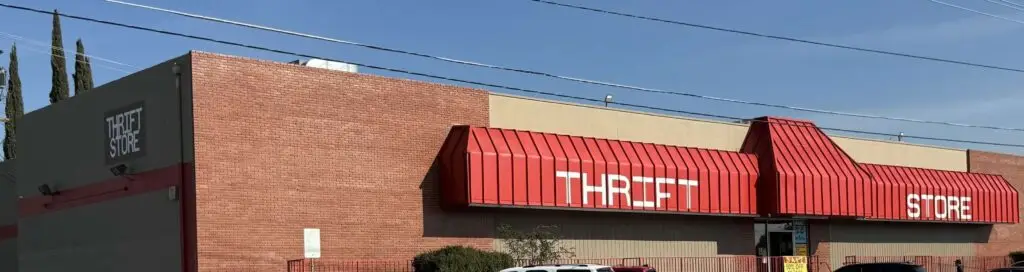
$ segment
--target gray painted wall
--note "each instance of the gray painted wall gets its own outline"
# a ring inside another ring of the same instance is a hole
[[[14,172],[14,160],[0,162],[0,226],[17,225],[17,197]],[[17,246],[16,239],[4,240],[0,242],[0,271],[17,271]]]
[[[17,195],[15,181],[15,161],[12,160],[0,162],[0,226],[15,224],[17,223]]]
[[[180,144],[178,97],[175,87],[170,61],[168,61],[118,80],[111,82],[82,95],[74,97],[66,101],[31,112],[25,115],[19,124],[18,159],[18,194],[23,197],[38,196],[37,186],[46,183],[58,189],[77,187],[113,177],[105,160],[107,144],[105,140],[106,126],[103,116],[106,112],[140,101],[145,101],[147,148],[146,156],[130,161],[131,168],[137,172],[166,167],[179,162]],[[187,56],[176,60],[180,62],[188,62]]]
[[[17,241],[13,239],[10,240],[0,241],[0,271],[9,271],[14,272],[18,271],[17,260],[18,262],[17,249]]]
[[[127,271],[181,272],[180,227],[177,215],[179,208],[177,201],[168,200],[166,191],[157,191],[98,203],[83,207],[62,210],[22,220],[20,226],[23,230],[18,240],[19,272],[41,272],[78,271],[86,272]]]
[[[105,154],[108,150],[106,114],[110,111],[144,100],[143,128],[145,136],[144,155],[125,161],[131,172],[140,172],[172,166],[182,161],[180,154],[181,142],[179,96],[175,86],[172,62],[187,64],[190,58],[186,55],[141,71],[60,103],[26,114],[18,125],[17,193],[25,198],[39,196],[38,186],[45,183],[57,190],[65,190],[113,179]],[[165,190],[21,218],[21,230],[18,240],[20,256],[20,271],[181,271],[180,252],[180,203],[169,199]],[[181,71],[187,75],[189,69],[185,64]]]

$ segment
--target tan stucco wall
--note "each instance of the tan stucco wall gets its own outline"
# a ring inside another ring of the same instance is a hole
[[[572,251],[577,259],[627,258],[644,257],[651,258],[662,257],[711,257],[725,255],[754,255],[754,249],[752,240],[754,220],[750,218],[732,217],[660,215],[642,215],[623,213],[583,213],[575,211],[534,211],[509,211],[494,217],[497,224],[506,224],[518,230],[525,231],[540,225],[558,226],[562,246]],[[495,239],[492,246],[498,250],[504,250],[504,239]],[[621,224],[611,224],[607,222],[621,222]]]
[[[749,127],[744,124],[705,120],[616,109],[492,93],[489,100],[490,114],[490,125],[494,127],[634,141],[673,145],[738,151]],[[906,166],[957,171],[967,171],[967,151],[877,140],[860,139],[834,136],[833,140],[857,162]]]
[[[660,271],[670,272],[708,271],[726,271],[744,259],[713,258],[728,256],[749,256],[754,254],[753,232],[754,219],[741,217],[701,216],[687,216],[664,214],[647,214],[511,209],[493,214],[495,226],[507,225],[515,229],[526,231],[540,225],[558,226],[561,245],[576,254],[574,260],[562,260],[568,262],[608,264],[623,264],[640,261],[633,258],[644,258],[644,262],[654,266]],[[493,240],[493,249],[505,250],[504,239]],[[697,257],[681,259],[674,257]]]
[[[733,151],[738,151],[744,139],[747,129],[746,125],[645,113],[611,109],[575,104],[518,97],[492,93],[490,97],[490,125],[494,127],[566,134],[580,136],[635,141],[681,146],[700,147]]]
[[[837,136],[832,136],[833,141],[843,149],[850,157],[859,162],[868,163],[903,166],[966,172],[967,168],[967,155],[966,150],[902,143],[881,140],[865,139]]]
[[[867,258],[878,257],[880,261],[890,261],[886,257],[895,256],[975,256],[976,243],[983,243],[987,241],[988,227],[983,225],[957,224],[903,223],[867,222],[834,222],[817,226],[811,228],[810,232],[820,232],[821,238],[827,239],[830,252],[830,263],[833,268],[838,268],[843,264],[847,256],[857,256],[857,258]]]

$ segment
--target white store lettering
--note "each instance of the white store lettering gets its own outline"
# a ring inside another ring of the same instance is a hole
[[[963,196],[952,196],[924,194],[916,194],[912,193],[907,195],[906,199],[907,207],[907,214],[909,218],[925,218],[948,219],[971,220],[973,216],[970,214],[971,206],[971,197]]]
[[[142,120],[141,116],[143,109],[140,107],[113,115],[105,118],[107,125],[107,131],[109,139],[109,144],[108,157],[114,158],[141,151],[139,135],[142,130]]]
[[[556,177],[563,180],[566,190],[566,204],[571,204],[574,190],[572,184],[579,182],[582,188],[582,194],[581,199],[584,205],[590,204],[590,193],[600,193],[601,206],[615,206],[616,195],[621,195],[625,200],[625,205],[649,208],[659,208],[663,206],[664,200],[671,199],[672,193],[664,190],[664,185],[685,186],[686,209],[692,209],[691,190],[699,185],[697,181],[664,177],[634,176],[631,179],[627,176],[615,174],[600,174],[600,179],[595,183],[590,182],[586,173],[567,171],[556,171]],[[640,199],[634,199],[631,190],[641,190]],[[647,184],[653,184],[653,194],[650,194]]]

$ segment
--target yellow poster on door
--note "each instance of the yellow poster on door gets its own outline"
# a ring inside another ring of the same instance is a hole
[[[796,244],[794,247],[794,255],[797,256],[807,256],[808,254],[808,245],[806,244]]]
[[[784,272],[807,272],[807,258],[803,256],[785,256],[784,259]]]

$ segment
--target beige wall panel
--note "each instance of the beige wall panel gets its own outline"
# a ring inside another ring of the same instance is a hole
[[[966,150],[900,143],[886,141],[833,136],[833,141],[838,145],[852,158],[857,162],[892,165],[967,172],[967,154]]]
[[[973,256],[975,251],[975,245],[972,243],[831,243],[831,257],[830,264],[833,269],[837,268],[843,265],[846,256]],[[903,260],[880,258],[879,261],[901,261]]]
[[[610,259],[643,257],[647,258],[662,257],[710,257],[717,256],[717,243],[713,241],[652,241],[630,240],[603,240],[581,239],[568,239],[562,241],[562,246],[573,249],[576,254],[576,259]],[[498,250],[505,250],[504,241],[500,239],[495,239],[493,247]]]
[[[627,265],[634,265],[647,264],[662,272],[720,271],[739,271],[741,267],[752,268],[753,263],[751,257],[737,257],[730,255],[719,255],[718,242],[712,241],[656,241],[634,240],[608,240],[568,239],[562,241],[562,245],[568,248],[574,248],[577,256],[573,261],[580,263],[612,265],[622,264]],[[504,249],[503,240],[495,239],[494,248],[499,251]]]
[[[988,240],[988,226],[976,225],[910,223],[833,223],[829,229],[821,230],[810,229],[813,231],[826,231],[830,241],[831,266],[835,269],[842,265],[847,256],[860,256],[858,258],[892,256],[975,256],[975,243],[982,243]]]
[[[595,107],[568,103],[540,100],[495,94],[490,95],[490,125],[496,127],[566,134],[580,136],[614,139],[734,151],[738,151],[747,131],[747,125],[693,119]]]
[[[540,225],[553,225],[559,227],[564,247],[574,249],[577,259],[599,259],[644,257],[648,258],[665,257],[712,257],[722,255],[754,255],[753,232],[753,219],[749,218],[703,216],[664,215],[562,211],[520,210],[522,211],[505,211],[495,215],[496,227],[505,224],[520,230],[527,230]],[[494,244],[495,249],[503,249],[504,245],[502,239],[495,239]]]
[[[585,105],[492,93],[489,100],[490,112],[490,125],[494,127],[633,141],[734,151],[738,151],[746,135],[749,126],[742,124],[686,118]],[[855,160],[859,162],[958,171],[967,171],[967,151],[885,141],[833,136],[834,141]]]

